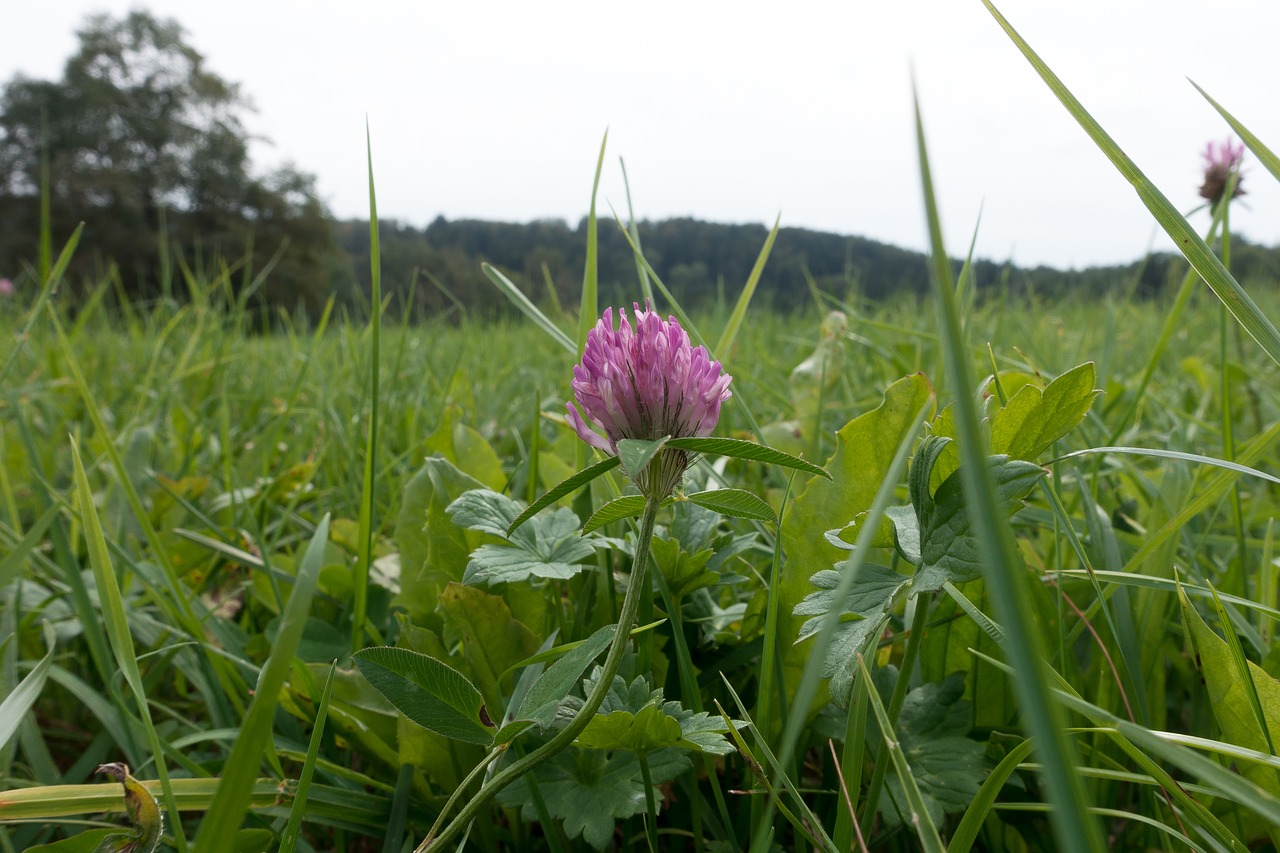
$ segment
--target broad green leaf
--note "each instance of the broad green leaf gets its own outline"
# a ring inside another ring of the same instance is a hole
[[[613,750],[617,749],[644,752],[678,745],[681,740],[681,729],[679,723],[672,717],[666,714],[659,704],[651,703],[635,711],[620,710],[595,714],[574,743],[579,747],[589,749]]]
[[[726,516],[775,522],[776,517],[771,507],[754,493],[739,489],[719,489],[708,491],[698,492],[687,495],[687,499],[693,503]]]
[[[954,673],[943,681],[924,684],[909,691],[900,711],[896,727],[898,743],[911,769],[922,801],[934,824],[940,827],[946,815],[964,811],[977,794],[987,773],[984,756],[985,745],[967,737],[971,727],[973,709],[961,698],[965,690],[964,676]],[[879,811],[889,827],[900,824],[900,815],[909,813],[908,799],[899,779],[891,776],[881,797]],[[878,686],[887,687],[893,682],[881,676],[877,680]],[[876,672],[877,676],[896,670],[890,667]]]
[[[792,455],[747,440],[718,437],[683,437],[670,439],[666,444],[667,448],[686,450],[704,454],[724,456],[779,465],[817,475],[830,480],[831,476],[825,469]]]
[[[1033,461],[1046,449],[1073,429],[1083,420],[1099,391],[1094,389],[1095,375],[1093,362],[1087,362],[1057,377],[1043,391],[1031,383],[1024,385],[991,417],[991,444],[993,453],[1006,455],[1012,459]]]
[[[898,534],[900,542],[904,544],[903,557],[916,562],[917,571],[912,583],[912,594],[937,591],[947,582],[962,583],[981,577],[983,570],[981,544],[969,517],[960,470],[952,473],[933,495],[929,494],[929,483],[933,465],[951,440],[930,435],[919,447],[909,475],[909,491],[916,518],[914,529],[908,522]],[[1044,470],[1032,463],[993,455],[987,461],[1000,506],[1007,518],[1019,509],[1026,494],[1044,474]],[[894,513],[889,517],[896,522],[903,519],[903,513]],[[916,546],[918,536],[918,553],[914,553]]]
[[[620,462],[617,456],[611,456],[597,463],[577,472],[546,492],[519,515],[511,524],[507,532],[509,536],[526,521],[542,509],[574,491],[598,477],[619,466]]]
[[[627,495],[607,502],[594,512],[583,527],[584,535],[615,521],[640,515],[643,511],[646,499],[641,495]]]
[[[613,839],[617,822],[646,811],[646,796],[638,759],[630,752],[612,753],[602,750],[583,750],[569,749],[535,768],[530,774],[550,816],[562,820],[565,833],[570,839],[581,837],[596,850],[604,850]],[[651,782],[656,786],[672,780],[691,766],[687,757],[678,750],[662,750],[648,755]],[[498,803],[509,808],[520,808],[522,819],[531,822],[539,820],[538,809],[527,777],[522,777],[498,794]],[[663,802],[662,793],[655,788],[653,794],[657,802]]]
[[[661,450],[671,438],[667,436],[653,441],[646,441],[638,439],[623,439],[617,443],[618,456],[624,470],[632,480],[636,480],[638,476]]]
[[[1220,637],[1204,622],[1183,591],[1179,590],[1183,618],[1196,651],[1197,659],[1207,690],[1207,700],[1224,738],[1231,743],[1265,753],[1271,752],[1267,736],[1260,728],[1257,717],[1227,642]],[[1273,743],[1280,742],[1280,683],[1254,663],[1248,661],[1248,669],[1259,704]],[[1248,763],[1240,765],[1242,772],[1252,782],[1276,796],[1280,796],[1280,776],[1275,769]]]
[[[463,583],[468,585],[522,582],[532,577],[564,579],[571,577],[586,568],[581,561],[595,554],[593,546],[578,535],[579,521],[571,509],[559,508],[547,515],[535,518],[518,529],[508,538],[505,532],[520,512],[519,504],[509,498],[488,490],[474,490],[464,493],[445,510],[459,526],[475,529],[509,541],[505,544],[484,544],[472,553],[463,576]]]
[[[388,647],[375,647],[362,650],[352,657],[362,675],[400,711],[409,719],[426,729],[456,740],[486,746],[493,742],[493,729],[484,722],[484,701],[479,691],[465,676],[446,664],[427,655],[400,648]]]
[[[502,707],[503,685],[502,674],[513,665],[535,653],[540,643],[528,627],[514,618],[505,599],[476,588],[451,582],[440,594],[439,603],[447,630],[462,643],[462,650],[477,687],[495,716]]]
[[[468,490],[484,488],[484,484],[457,469],[451,462],[439,457],[427,458],[422,468],[405,484],[395,529],[394,538],[400,549],[400,572],[401,592],[394,602],[406,608],[415,621],[421,624],[439,625],[436,603],[440,593],[448,583],[461,580],[473,550],[483,542],[483,535],[458,527],[446,513],[446,507]]]
[[[535,722],[544,727],[550,724],[560,703],[581,681],[583,673],[611,642],[616,632],[616,625],[609,625],[598,630],[575,648],[565,654],[544,671],[529,689],[515,715],[515,720],[525,720]]]
[[[855,669],[857,655],[863,652],[868,642],[878,635],[897,594],[910,582],[909,578],[883,566],[863,562],[852,590],[841,611],[844,618],[837,627],[825,657],[821,675],[830,678],[831,698],[842,706],[847,703]],[[793,608],[793,615],[810,617],[799,630],[796,647],[819,631],[826,614],[839,605],[834,596],[842,573],[849,570],[847,562],[841,562],[832,570],[823,570],[813,575],[809,582],[819,590],[809,594]]]
[[[778,631],[784,642],[783,661],[788,696],[794,692],[808,657],[807,648],[789,642],[801,633],[801,614],[792,611],[811,592],[810,577],[816,568],[829,567],[844,559],[848,552],[830,544],[823,536],[829,530],[842,528],[870,507],[897,450],[922,408],[933,403],[933,390],[924,374],[913,374],[890,385],[880,407],[849,422],[836,433],[836,450],[826,464],[834,481],[811,477],[785,512],[780,533],[785,554],[779,588],[772,593],[780,597]]]

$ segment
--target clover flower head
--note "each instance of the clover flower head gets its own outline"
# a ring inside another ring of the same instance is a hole
[[[633,303],[634,326],[629,322],[626,311],[620,307],[618,327],[614,329],[613,308],[606,309],[596,327],[589,332],[580,365],[575,366],[572,388],[577,405],[567,402],[568,421],[582,439],[593,447],[617,455],[617,442],[624,439],[654,440],[665,437],[697,437],[710,435],[718,422],[721,404],[731,396],[728,386],[732,378],[723,372],[720,362],[711,360],[704,346],[692,347],[687,334],[673,316],[663,321],[656,313]],[[643,472],[629,472],[643,494],[664,497],[674,492],[693,457],[686,451],[664,449]]]
[[[1233,170],[1237,170],[1244,154],[1244,145],[1229,138],[1220,143],[1208,142],[1202,155],[1204,160],[1204,178],[1198,194],[1212,203],[1216,203],[1224,196],[1230,174]],[[1244,194],[1238,175],[1235,188],[1232,194],[1233,198]]]
[[[15,291],[15,287],[12,281],[7,278],[0,278],[0,297],[8,298],[14,295]]]

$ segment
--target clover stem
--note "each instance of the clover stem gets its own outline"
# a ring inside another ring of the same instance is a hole
[[[610,689],[626,649],[647,579],[650,546],[661,497],[649,496],[646,501],[640,524],[630,582],[625,596],[614,636],[600,676],[581,708],[571,721],[549,741],[497,773],[485,783],[437,837],[434,827],[414,853],[421,853],[434,848],[441,849],[476,817],[503,788],[568,747],[586,727],[601,705]]]

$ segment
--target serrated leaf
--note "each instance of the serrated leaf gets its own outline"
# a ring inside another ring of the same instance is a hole
[[[598,477],[619,466],[620,462],[616,456],[611,456],[572,475],[553,487],[545,493],[513,520],[507,531],[508,537],[530,518],[559,499],[573,492]]]
[[[581,748],[609,750],[620,749],[638,752],[646,752],[666,747],[674,747],[681,742],[681,727],[675,719],[666,714],[659,704],[649,704],[634,712],[621,710],[593,716],[574,743]]]
[[[851,594],[841,611],[845,619],[837,627],[825,658],[821,674],[831,679],[830,690],[833,700],[842,705],[846,704],[852,683],[856,657],[870,639],[877,635],[897,594],[911,579],[886,567],[870,563],[863,563]],[[841,572],[848,570],[849,562],[843,561],[833,570],[824,570],[813,575],[810,582],[820,590],[807,596],[793,609],[793,616],[811,616],[801,627],[797,645],[818,631],[825,615],[839,604],[835,599],[835,591],[839,583]]]
[[[563,579],[571,577],[585,568],[581,561],[595,554],[592,545],[578,537],[579,519],[570,509],[560,508],[547,515],[536,518],[513,533],[506,544],[485,544],[473,551],[463,575],[463,583],[469,585],[523,582],[532,577]],[[463,494],[446,509],[457,525],[507,539],[506,531],[520,512],[519,504],[507,497],[488,490],[472,490]]]
[[[972,722],[972,710],[968,702],[961,700],[965,687],[963,674],[954,674],[942,681],[922,685],[909,691],[901,708],[895,730],[900,748],[909,765],[921,799],[935,826],[941,826],[946,815],[963,811],[977,794],[987,774],[984,745],[967,737]],[[878,807],[888,826],[899,826],[901,814],[909,814],[908,799],[897,775],[889,776]],[[891,686],[891,678],[876,678],[885,695]],[[890,676],[894,669],[876,671]]]
[[[641,495],[628,495],[608,501],[594,512],[583,527],[582,533],[586,534],[615,521],[640,515],[643,511],[646,499]]]
[[[710,549],[701,550],[696,554],[691,554],[684,550],[681,541],[673,538],[655,538],[651,544],[651,555],[667,582],[675,599],[680,599],[697,589],[714,586],[720,579],[719,574],[706,568],[710,559],[716,553]]]
[[[400,648],[375,646],[356,653],[353,658],[362,675],[400,711],[409,719],[426,729],[456,740],[486,746],[493,742],[493,730],[482,723],[481,711],[485,704],[480,692],[465,676],[446,664],[427,655]]]
[[[670,439],[666,444],[667,448],[686,450],[704,454],[724,456],[779,465],[818,475],[830,480],[831,476],[824,468],[778,450],[746,440],[717,437],[683,437]]]
[[[579,750],[571,749],[534,768],[531,774],[547,811],[553,818],[562,820],[566,835],[571,839],[580,836],[597,850],[603,850],[613,839],[617,822],[644,812],[646,808],[646,796],[638,759],[630,751],[614,754],[600,750]],[[664,799],[656,786],[672,780],[691,766],[688,757],[676,750],[661,750],[647,756],[655,801],[661,803]],[[521,777],[498,795],[499,804],[511,808],[520,808],[523,819],[532,823],[540,818],[527,777]]]
[[[1055,378],[1043,391],[1031,384],[1023,385],[991,419],[991,440],[993,453],[1006,455],[1013,459],[1033,461],[1046,449],[1073,429],[1082,421],[1100,392],[1094,388],[1095,372],[1093,362],[1087,362]]]
[[[763,500],[751,492],[739,489],[720,489],[687,494],[688,501],[726,516],[767,521],[776,521],[776,517],[771,507]]]
[[[829,567],[847,556],[847,547],[842,550],[825,539],[824,532],[844,526],[869,508],[899,446],[908,436],[921,409],[932,405],[934,394],[926,377],[919,373],[896,381],[886,391],[881,406],[861,415],[842,427],[836,434],[836,450],[827,463],[835,478],[833,482],[811,477],[787,509],[781,524],[780,536],[786,555],[779,588],[770,592],[779,596],[779,636],[798,637],[802,625],[793,610],[811,591],[810,578],[816,568]],[[788,645],[783,653],[785,682],[788,695],[794,692],[809,657],[808,647]]]
[[[598,630],[575,648],[566,653],[543,672],[530,688],[515,715],[515,720],[527,720],[545,727],[551,723],[561,700],[565,698],[581,680],[583,672],[608,647],[616,632],[616,625],[609,625]]]
[[[916,564],[917,571],[912,583],[912,595],[940,590],[947,582],[962,583],[982,576],[981,545],[969,518],[960,471],[953,472],[931,496],[929,486],[933,466],[942,455],[951,439],[931,436],[921,442],[908,477],[909,490],[916,521],[915,531],[907,521],[897,535],[903,557]],[[987,459],[997,496],[1006,515],[1010,516],[1021,507],[1022,498],[1044,474],[1044,470],[1032,463],[995,454]],[[907,517],[899,508],[886,513],[895,523]],[[918,552],[914,539],[918,535]]]
[[[617,442],[617,452],[623,468],[629,477],[634,480],[643,472],[652,459],[658,454],[670,439],[669,436],[650,441],[638,439],[623,439]]]

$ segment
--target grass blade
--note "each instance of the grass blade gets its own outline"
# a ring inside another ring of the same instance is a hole
[[[1194,80],[1190,81],[1196,89],[1220,114],[1240,137],[1249,149],[1276,179],[1280,181],[1280,158],[1265,145],[1240,122],[1199,86]]]
[[[915,116],[920,171],[931,244],[932,277],[939,308],[944,356],[955,396],[955,419],[962,481],[969,514],[978,533],[988,591],[1007,639],[1003,647],[1015,673],[1014,686],[1020,703],[1022,725],[1035,740],[1049,801],[1053,826],[1060,850],[1084,853],[1107,848],[1098,820],[1090,812],[1085,790],[1075,768],[1079,758],[1064,734],[1065,717],[1050,695],[1042,639],[1029,619],[1034,611],[1026,577],[992,481],[976,403],[972,369],[961,334],[949,259],[946,253],[933,187],[921,116],[917,98]]]
[[[1167,198],[1151,182],[1092,117],[989,0],[981,1],[1040,76],[1099,148],[1134,187],[1140,199],[1172,239],[1182,253],[1241,325],[1275,362],[1280,363],[1280,333],[1208,246]]]
[[[327,514],[318,525],[301,561],[293,590],[289,597],[271,653],[260,674],[253,701],[246,714],[238,737],[224,766],[223,774],[195,842],[198,850],[232,850],[237,833],[250,806],[250,796],[262,756],[270,743],[279,693],[292,667],[314,595],[328,537],[329,519]]]
[[[336,671],[336,660],[330,668],[320,700],[317,706],[316,717],[303,766],[299,777],[297,790],[290,811],[288,823],[281,839],[279,853],[291,853],[295,850],[303,817],[306,811],[306,806],[322,740]]]

